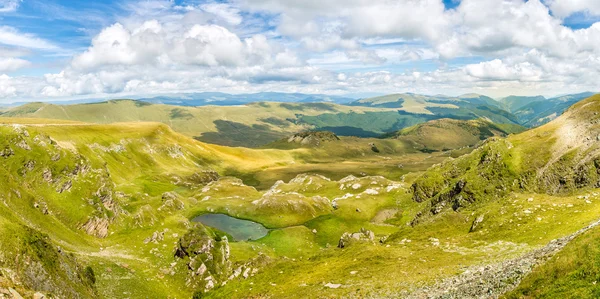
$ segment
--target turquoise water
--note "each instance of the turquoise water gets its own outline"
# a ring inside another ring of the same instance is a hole
[[[229,234],[233,237],[235,241],[256,240],[266,236],[269,230],[262,225],[262,224],[247,220],[238,219],[224,214],[204,214],[194,218],[193,222],[200,222],[205,225],[212,227]]]

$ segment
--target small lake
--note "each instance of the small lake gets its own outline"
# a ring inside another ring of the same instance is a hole
[[[201,223],[207,226],[215,228],[232,236],[235,241],[256,240],[268,235],[269,230],[262,225],[262,224],[247,220],[238,219],[224,214],[204,214],[194,218],[192,221]]]

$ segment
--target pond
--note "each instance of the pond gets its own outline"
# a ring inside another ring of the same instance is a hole
[[[232,236],[235,241],[252,240],[256,240],[266,236],[269,230],[262,225],[262,224],[247,220],[238,219],[224,214],[204,214],[194,218],[193,222],[199,222],[207,226],[215,228]]]

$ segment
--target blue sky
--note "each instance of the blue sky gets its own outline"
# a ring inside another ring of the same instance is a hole
[[[600,4],[594,0],[571,1],[567,0],[429,0],[415,1],[353,0],[307,1],[273,0],[191,1],[147,0],[106,1],[26,0],[0,0],[0,102],[57,98],[162,94],[192,91],[252,92],[261,91],[310,92],[341,94],[372,92],[408,92],[457,94],[475,91],[497,97],[512,94],[551,94],[578,92],[595,88],[595,79],[600,69],[600,22]]]

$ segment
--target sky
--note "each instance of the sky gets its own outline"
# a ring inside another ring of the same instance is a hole
[[[598,78],[600,74],[600,0],[239,0],[219,1],[163,0],[78,1],[68,0],[0,0],[0,103],[70,99],[142,96],[175,93],[212,91],[243,93],[268,91],[331,94],[337,95],[404,92],[453,95],[479,93],[498,98],[510,95],[556,95],[598,90]]]

